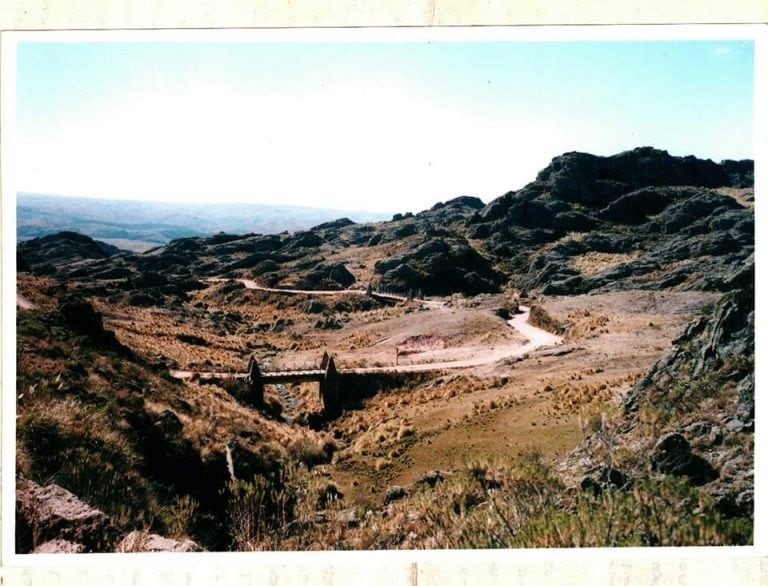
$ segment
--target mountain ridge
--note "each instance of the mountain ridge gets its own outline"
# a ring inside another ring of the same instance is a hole
[[[33,495],[62,495],[102,509],[126,536],[139,529],[181,540],[188,537],[207,549],[341,549],[699,545],[742,545],[754,542],[754,166],[750,161],[714,163],[644,147],[609,157],[570,152],[558,157],[529,184],[488,203],[465,195],[381,222],[361,224],[342,217],[287,234],[219,234],[178,238],[142,253],[122,252],[82,235],[64,232],[17,244],[17,413],[18,477],[23,551],[96,547],[87,535],[46,533],[49,543],[36,543],[37,508],[57,508]],[[270,387],[258,405],[243,372],[252,357],[266,369],[295,370],[317,365],[326,351],[343,374],[361,366],[380,373],[393,365],[424,370],[412,379],[401,373],[345,378],[341,413],[326,414],[315,387],[304,383]],[[506,352],[522,343],[508,325],[523,304],[537,326],[559,335],[560,345],[515,356]],[[431,366],[460,365],[484,355],[507,358],[433,373]],[[171,377],[172,371],[191,374],[184,382]]]

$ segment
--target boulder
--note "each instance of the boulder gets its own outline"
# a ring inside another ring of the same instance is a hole
[[[313,268],[300,279],[298,283],[299,288],[310,289],[340,289],[347,288],[355,283],[356,279],[343,263],[332,263],[320,262],[315,264]]]
[[[395,485],[388,488],[385,497],[385,505],[395,501],[403,498],[407,495],[407,491],[404,487]]]
[[[36,554],[41,553],[45,554],[68,553],[81,553],[85,552],[85,548],[83,544],[61,539],[53,539],[55,540],[48,541],[36,547],[31,553]]]
[[[583,478],[580,485],[583,491],[591,491],[594,495],[599,495],[605,490],[625,490],[630,489],[633,485],[633,481],[626,473],[614,468],[602,467],[597,475],[590,475]]]
[[[440,482],[445,481],[445,476],[441,471],[437,470],[433,470],[427,472],[418,482],[418,484],[423,484],[433,488]]]
[[[119,542],[114,551],[118,553],[141,552],[171,552],[175,553],[188,552],[200,552],[204,550],[195,542],[189,539],[185,539],[181,541],[142,531],[133,531],[128,534]]]
[[[56,484],[43,487],[29,480],[18,479],[16,489],[16,503],[17,525],[29,530],[33,549],[55,540],[71,542],[82,545],[83,551],[92,552],[110,551],[121,533],[103,512],[88,505],[72,493]],[[52,544],[46,548],[54,548]]]
[[[302,307],[303,311],[309,314],[317,314],[321,313],[328,308],[323,303],[319,301],[314,299],[310,299],[303,303]]]
[[[679,433],[671,432],[661,437],[655,445],[650,457],[652,468],[662,473],[677,476],[687,476],[692,484],[697,485],[705,484],[717,478],[719,475],[712,465],[701,457],[691,452],[690,445],[686,438]]]
[[[70,296],[59,306],[59,312],[64,321],[74,330],[90,337],[95,340],[101,340],[105,338],[107,334],[104,328],[101,314],[94,309],[90,302],[75,296]]]

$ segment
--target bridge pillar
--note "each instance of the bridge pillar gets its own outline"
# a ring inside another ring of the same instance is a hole
[[[254,356],[252,354],[249,359],[248,368],[248,375],[247,379],[252,395],[252,399],[255,405],[259,406],[263,406],[264,402],[264,385],[258,364]]]
[[[332,416],[338,414],[341,409],[340,384],[340,378],[334,362],[333,358],[329,357],[325,366],[325,371],[324,376],[320,381],[320,391],[325,413]]]

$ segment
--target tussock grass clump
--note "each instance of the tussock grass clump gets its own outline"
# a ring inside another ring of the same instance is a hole
[[[310,470],[315,466],[328,463],[337,447],[332,441],[319,441],[314,438],[307,436],[302,436],[289,445],[288,450],[289,456],[294,460],[304,465]]]
[[[546,506],[521,527],[509,544],[514,547],[588,547],[722,545],[746,545],[752,542],[752,524],[746,519],[726,519],[718,512],[713,499],[704,492],[692,487],[684,480],[672,477],[658,478],[648,477],[634,484],[632,491],[608,490],[596,496],[589,492],[579,493],[567,507]]]

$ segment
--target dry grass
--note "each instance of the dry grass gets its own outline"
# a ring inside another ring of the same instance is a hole
[[[571,257],[571,265],[583,275],[587,277],[593,276],[603,271],[641,258],[642,254],[639,250],[629,253],[613,253],[591,252],[577,256]]]
[[[750,209],[754,209],[754,188],[740,188],[722,187],[715,190],[716,192],[733,198],[743,206]]]
[[[572,380],[556,386],[549,384],[544,387],[543,391],[553,393],[553,410],[565,413],[576,413],[583,407],[592,403],[612,401],[623,395],[639,378],[641,374],[629,374],[623,377],[593,380],[595,379],[585,381],[582,374],[575,373],[571,376]],[[594,374],[588,370],[586,374]]]
[[[587,309],[582,309],[567,313],[567,325],[564,338],[568,341],[576,341],[585,338],[598,336],[602,334],[608,333],[608,326],[610,319],[607,315],[594,313]]]
[[[660,354],[689,309],[647,294],[640,299],[605,296],[562,300],[544,305],[556,320],[569,325],[568,337],[579,342],[579,350],[558,358],[534,354],[525,360],[452,374],[435,374],[384,385],[331,423],[315,417],[321,408],[316,384],[288,385],[284,392],[268,386],[266,401],[282,408],[261,412],[248,405],[237,382],[211,384],[171,381],[163,371],[119,360],[104,352],[78,349],[49,335],[47,325],[21,320],[21,362],[19,467],[32,473],[46,465],[47,478],[64,479],[87,499],[120,502],[109,511],[126,527],[158,530],[183,537],[195,530],[196,519],[206,516],[205,504],[190,496],[151,486],[138,472],[137,462],[146,455],[131,441],[131,425],[123,415],[129,410],[145,414],[153,422],[169,411],[182,424],[178,435],[206,462],[224,461],[228,446],[238,446],[258,459],[274,461],[283,474],[291,465],[299,468],[284,496],[275,493],[275,477],[237,479],[254,487],[232,492],[240,512],[230,519],[230,538],[240,549],[441,546],[447,543],[476,546],[480,524],[488,521],[489,499],[477,504],[482,515],[468,510],[445,526],[433,521],[445,508],[427,509],[410,499],[390,507],[391,515],[348,520],[349,506],[381,507],[388,485],[412,483],[431,468],[456,469],[472,454],[522,453],[527,445],[538,445],[548,457],[573,448],[579,439],[575,415],[581,407],[620,395]],[[167,363],[209,370],[244,370],[249,353],[288,366],[316,361],[326,347],[343,360],[383,364],[399,343],[420,359],[422,354],[453,351],[478,352],[500,342],[514,342],[516,335],[488,310],[499,298],[463,301],[446,310],[415,312],[400,306],[350,313],[342,331],[320,331],[313,326],[318,317],[302,311],[305,299],[216,286],[194,292],[188,305],[174,309],[139,308],[112,301],[96,303],[110,329],[140,357],[164,357]],[[32,441],[42,430],[53,428],[52,439],[62,436],[73,449],[50,448],[55,457],[46,463]],[[461,482],[427,497],[462,506],[478,488]],[[147,489],[141,500],[131,501],[115,491],[127,485]],[[87,478],[95,478],[112,492],[88,492]],[[67,360],[78,361],[86,373],[78,377],[68,374]],[[492,478],[503,480],[511,474],[483,464]],[[259,507],[266,501],[284,508],[265,516]],[[96,458],[88,446],[101,446],[112,459]],[[321,500],[329,519],[316,523],[317,505]],[[31,297],[42,281],[23,284]],[[332,485],[346,496],[328,500]],[[66,457],[76,466],[59,471]],[[279,417],[279,410],[294,420],[290,424]],[[102,472],[117,469],[114,479]],[[54,304],[40,292],[40,302]]]

